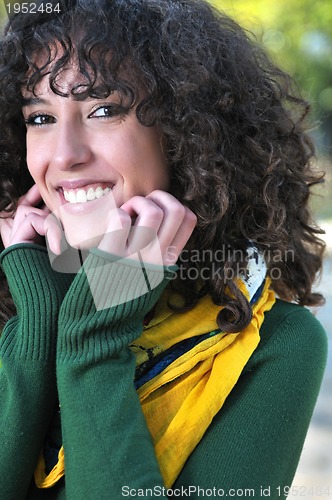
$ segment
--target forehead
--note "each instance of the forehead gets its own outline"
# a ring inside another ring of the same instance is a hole
[[[77,101],[89,97],[104,98],[115,92],[124,96],[131,95],[134,100],[139,93],[142,86],[136,85],[132,68],[129,72],[129,61],[124,61],[112,69],[112,56],[111,51],[104,52],[96,48],[88,53],[88,57],[84,57],[76,51],[75,46],[65,49],[58,41],[52,46],[36,51],[30,58],[25,84],[22,88],[22,94],[41,94],[53,92],[64,97],[73,96]]]
[[[23,87],[22,92],[23,96],[30,94],[39,95],[51,93],[54,93],[53,86],[56,88],[56,93],[65,96],[69,96],[72,94],[72,90],[81,87],[83,91],[90,83],[90,80],[82,74],[77,66],[73,65],[69,65],[61,69],[52,83],[52,73],[47,73],[43,76],[39,77],[32,87],[29,85]]]
[[[79,57],[74,47],[69,50],[56,41],[53,45],[40,49],[32,54],[29,59],[29,67],[26,74],[29,83],[32,79],[40,89],[46,89],[49,87],[50,79],[65,93],[70,93],[71,89],[78,84],[84,85],[89,83],[91,79],[95,79],[91,64],[87,64],[83,65],[79,63]]]

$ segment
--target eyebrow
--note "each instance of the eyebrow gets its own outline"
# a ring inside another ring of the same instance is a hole
[[[49,104],[49,101],[46,100],[38,97],[31,97],[27,98],[23,98],[22,107],[24,107],[34,105],[45,104]]]

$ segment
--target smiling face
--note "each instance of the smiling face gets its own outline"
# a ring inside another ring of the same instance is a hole
[[[75,100],[71,97],[63,97],[56,94],[49,88],[48,78],[43,78],[35,90],[35,95],[25,90],[23,94],[24,102],[23,113],[27,128],[27,163],[30,173],[38,187],[46,205],[52,212],[65,205],[74,213],[83,213],[89,210],[89,204],[94,205],[106,195],[112,194],[117,208],[136,195],[145,196],[156,189],[168,190],[169,178],[167,165],[161,149],[161,134],[158,127],[145,127],[138,122],[134,107],[128,111],[119,94],[115,92],[104,100],[91,98],[81,101]],[[68,91],[83,77],[72,68],[61,73],[61,89]]]

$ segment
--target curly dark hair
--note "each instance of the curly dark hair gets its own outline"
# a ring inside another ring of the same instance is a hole
[[[310,106],[298,95],[289,76],[275,66],[257,42],[234,21],[202,0],[54,0],[53,5],[60,4],[60,12],[13,15],[0,45],[0,200],[0,210],[14,210],[17,199],[32,183],[26,164],[25,126],[22,116],[22,87],[34,92],[41,79],[47,77],[54,93],[75,99],[102,98],[117,90],[128,107],[136,106],[137,120],[146,127],[157,123],[163,132],[163,147],[171,172],[171,192],[197,214],[198,223],[187,249],[215,252],[225,249],[223,259],[195,259],[195,263],[179,262],[188,271],[178,281],[178,287],[185,291],[188,307],[198,300],[188,276],[193,267],[208,269],[200,293],[209,293],[215,303],[226,306],[218,317],[219,325],[228,331],[239,331],[251,320],[251,308],[233,279],[239,270],[246,267],[246,248],[251,244],[264,254],[274,289],[281,298],[311,306],[323,302],[322,295],[312,292],[312,284],[321,267],[324,242],[317,236],[323,232],[312,220],[308,206],[310,187],[323,179],[312,167],[313,147],[303,127]],[[73,86],[68,96],[59,86],[59,75],[75,58],[85,82]],[[13,307],[2,275],[2,319],[6,320]]]

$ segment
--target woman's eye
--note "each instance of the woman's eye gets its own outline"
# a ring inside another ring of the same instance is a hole
[[[114,105],[104,105],[99,107],[92,112],[89,116],[89,118],[104,118],[117,116],[123,114],[124,110],[121,106],[116,105],[112,104]]]
[[[39,126],[53,124],[51,123],[55,123],[55,119],[53,116],[45,114],[40,114],[36,115],[33,115],[27,118],[25,121],[27,125]]]

